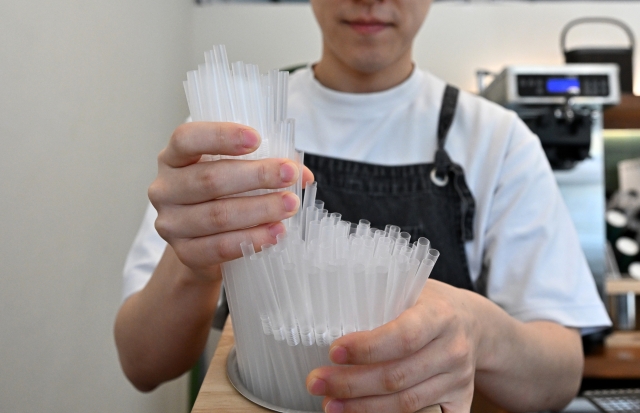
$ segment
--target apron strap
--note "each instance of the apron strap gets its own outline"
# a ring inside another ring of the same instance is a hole
[[[450,158],[444,149],[449,130],[452,124],[456,110],[459,93],[459,89],[447,84],[444,92],[440,111],[437,131],[438,147],[435,157],[436,171],[437,178],[444,179],[447,175],[447,170],[451,162]]]
[[[438,139],[438,149],[443,149],[450,128],[455,114],[459,93],[458,89],[450,85],[446,85],[443,97],[440,111],[437,135]]]
[[[462,240],[469,241],[473,239],[473,218],[475,214],[475,201],[466,183],[464,176],[464,172],[460,166],[453,163],[444,148],[449,131],[455,115],[459,94],[459,90],[451,85],[447,85],[444,92],[440,112],[437,132],[438,146],[435,156],[435,174],[436,182],[440,182],[439,186],[446,185],[449,181],[449,177],[452,178],[454,187],[461,201],[461,212],[462,216],[460,232]]]

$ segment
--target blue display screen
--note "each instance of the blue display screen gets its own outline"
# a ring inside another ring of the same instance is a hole
[[[557,94],[565,94],[569,93],[574,94],[578,94],[580,91],[580,83],[579,79],[575,78],[548,78],[546,84],[546,88],[548,93]]]

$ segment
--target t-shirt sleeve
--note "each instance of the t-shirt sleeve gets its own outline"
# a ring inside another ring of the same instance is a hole
[[[582,329],[610,326],[610,320],[599,296],[575,229],[539,140],[519,119],[515,119],[508,145],[494,191],[486,228],[483,265],[487,278],[486,282],[487,296],[520,321],[547,320]]]
[[[126,259],[123,274],[123,288],[122,301],[124,302],[128,297],[144,288],[156,267],[166,247],[166,243],[159,235],[155,229],[154,223],[157,216],[157,212],[149,202],[142,222],[136,237]]]

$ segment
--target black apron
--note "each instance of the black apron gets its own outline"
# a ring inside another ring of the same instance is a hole
[[[440,256],[430,277],[460,288],[476,291],[471,279],[464,246],[465,242],[473,239],[473,222],[475,207],[474,199],[465,181],[464,172],[460,166],[452,162],[444,148],[448,132],[453,120],[457,104],[458,90],[448,85],[444,93],[437,132],[438,148],[433,163],[398,166],[384,166],[336,159],[305,153],[305,164],[313,172],[318,183],[317,198],[325,202],[325,208],[332,212],[340,212],[343,219],[356,224],[360,219],[369,219],[372,228],[384,229],[387,224],[397,225],[411,234],[412,242],[422,236],[430,239],[432,247],[440,251]]]

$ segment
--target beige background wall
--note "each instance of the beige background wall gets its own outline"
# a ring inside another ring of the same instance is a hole
[[[145,205],[145,189],[154,176],[155,156],[173,129],[186,115],[181,81],[188,66],[189,25],[192,6],[191,1],[119,0],[92,2],[73,0],[2,0],[0,8],[0,412],[180,412],[187,408],[185,381],[168,384],[151,395],[141,395],[130,386],[120,371],[112,338],[112,324],[120,299],[120,275],[124,257],[136,230]]]
[[[226,43],[232,60],[242,59],[260,64],[264,69],[313,60],[319,55],[319,34],[307,5],[216,5],[199,8],[190,0],[31,1],[5,0],[0,2],[0,337],[0,412],[178,412],[186,410],[186,381],[169,383],[150,395],[139,395],[124,379],[118,366],[111,330],[120,297],[120,274],[124,257],[136,231],[146,200],[146,188],[155,173],[155,157],[175,126],[187,116],[181,83],[187,71],[203,60],[201,54],[215,43]],[[474,72],[478,66],[496,70],[506,63],[560,63],[557,37],[562,25],[575,16],[602,14],[624,18],[640,36],[640,4],[634,3],[447,3],[435,5],[417,43],[416,61],[452,83],[471,90],[475,89]],[[624,44],[624,38],[611,28],[610,39]]]

